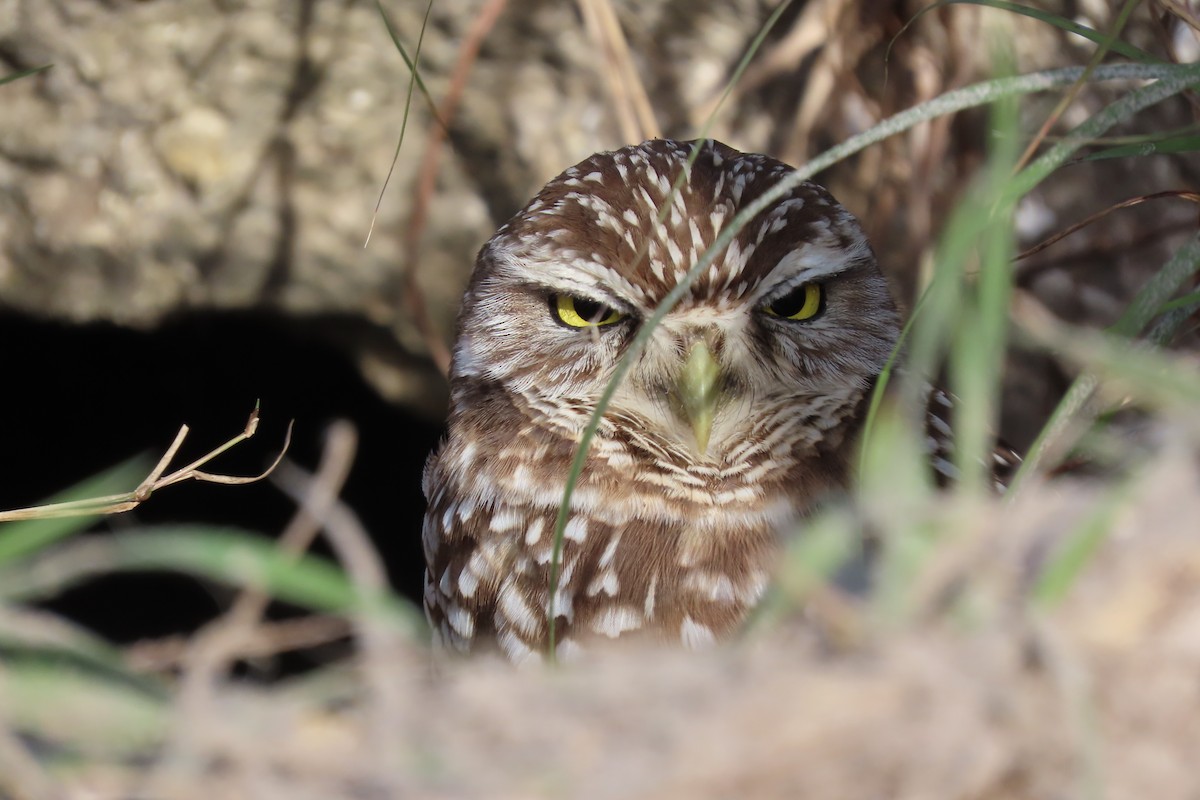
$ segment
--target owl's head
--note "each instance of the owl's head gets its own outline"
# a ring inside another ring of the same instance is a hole
[[[763,155],[745,154],[715,141],[704,142],[693,165],[686,166],[693,143],[656,139],[634,147],[594,155],[556,177],[482,248],[464,300],[451,378],[453,391],[500,392],[524,398],[536,408],[574,408],[579,414],[556,417],[561,426],[581,425],[640,327],[742,208],[793,170]],[[856,403],[874,383],[898,338],[898,313],[858,221],[823,188],[808,182],[798,185],[737,233],[659,326],[614,397],[608,416],[633,421],[668,441],[683,443],[701,460],[719,459],[737,447],[762,420],[801,406],[809,410]],[[674,196],[669,195],[680,174],[687,175]]]

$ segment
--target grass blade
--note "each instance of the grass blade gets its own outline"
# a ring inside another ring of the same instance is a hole
[[[421,626],[419,615],[393,594],[366,596],[337,566],[327,560],[309,555],[297,557],[280,551],[273,542],[251,533],[234,529],[193,525],[151,527],[135,532],[72,542],[17,567],[0,570],[0,598],[12,601],[28,601],[53,596],[93,576],[117,572],[162,570],[181,572],[235,586],[253,586],[274,598],[310,609],[334,613],[370,613],[409,631]]]
[[[1190,134],[1148,140],[1139,142],[1113,146],[1081,157],[1078,161],[1095,161],[1118,158],[1137,157],[1192,152],[1200,150],[1200,134],[1188,133]]]
[[[54,64],[48,64],[42,66],[22,71],[6,76],[0,78],[0,86],[47,70],[51,68]]]
[[[1064,541],[1042,569],[1031,592],[1031,601],[1036,607],[1047,609],[1056,605],[1063,599],[1094,555],[1110,534],[1116,514],[1132,493],[1132,481],[1127,480],[1114,490],[1105,493],[1086,517]]]
[[[393,44],[410,72],[411,77],[429,106],[429,110],[434,119],[444,128],[445,124],[439,117],[436,104],[419,73],[416,61],[410,57],[380,0],[376,0],[376,5],[384,24],[386,30]]]
[[[1196,234],[1173,256],[1139,292],[1120,319],[1109,329],[1108,333],[1127,338],[1137,336],[1163,308],[1167,300],[1178,291],[1185,281],[1200,270],[1200,234]],[[1082,424],[1079,420],[1099,383],[1097,376],[1092,371],[1085,371],[1072,384],[1031,446],[1025,460],[1014,476],[1010,491],[1015,491],[1025,479],[1044,463],[1054,459],[1065,449],[1072,437],[1065,435]],[[1183,318],[1174,317],[1179,325]]]
[[[991,8],[1021,15],[1049,24],[1065,32],[1077,35],[1134,61],[1147,64],[1163,63],[1162,60],[1130,44],[1120,41],[1112,40],[1105,34],[1061,16],[1039,9],[1001,0],[940,0],[922,9],[907,22],[892,41],[902,35],[906,29],[927,13],[944,6],[964,4]]]

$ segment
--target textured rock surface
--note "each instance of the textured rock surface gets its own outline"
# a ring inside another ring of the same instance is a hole
[[[348,311],[395,330],[404,348],[420,353],[424,345],[400,309],[401,242],[429,119],[426,103],[417,95],[403,145],[368,248],[362,248],[402,124],[408,74],[373,3],[259,2],[215,4],[203,0],[108,4],[7,1],[0,8],[0,56],[12,70],[54,63],[50,72],[5,86],[0,121],[0,304],[25,312],[77,321],[105,319],[143,327],[180,311],[271,306],[295,315]],[[615,141],[598,73],[590,67],[591,50],[571,4],[535,3],[510,11],[489,40],[452,128],[457,151],[444,161],[420,252],[420,272],[430,312],[447,334],[462,284],[478,246],[540,183],[572,162]],[[473,2],[437,2],[421,51],[425,80],[436,97],[443,95],[459,43],[478,8]],[[423,3],[389,3],[388,12],[411,53],[419,31]],[[747,31],[756,21],[727,10],[717,15]],[[736,27],[723,41],[726,58],[741,45]],[[720,61],[706,65],[710,85],[721,78]]]
[[[388,333],[340,342],[387,396],[427,410],[441,391],[432,369],[413,364],[428,351],[402,295],[405,246],[431,123],[427,103],[418,94],[369,247],[362,248],[402,124],[409,75],[372,1],[270,0],[83,3],[64,0],[0,0],[0,72],[53,63],[51,71],[0,87],[0,308],[72,321],[105,320],[148,328],[170,314],[267,307],[300,321],[311,315],[353,315]],[[615,67],[575,2],[511,1],[485,42],[467,81],[415,253],[426,309],[442,338],[449,338],[460,291],[479,245],[546,180],[591,152],[626,143],[609,80]],[[1091,46],[1031,20],[965,6],[928,15],[894,43],[886,76],[884,48],[913,11],[902,4],[814,0],[790,7],[718,118],[711,134],[743,149],[761,150],[797,162],[892,113],[987,73],[983,18],[1017,27],[1021,69],[1085,62]],[[884,263],[906,296],[941,225],[979,161],[986,141],[986,117],[980,112],[928,125],[876,147],[821,177],[863,219]],[[631,63],[645,84],[662,134],[691,137],[774,5],[766,0],[631,0],[614,4],[629,45]],[[1109,320],[1167,249],[1128,251],[1146,223],[1187,217],[1161,206],[1120,215],[1107,236],[1082,241],[1085,255],[1062,269],[1032,268],[1024,281],[1071,318]],[[1151,163],[1088,165],[1086,192],[1065,172],[1048,185],[1029,238],[1063,227],[1108,202],[1169,187],[1183,166],[1166,158]],[[434,98],[444,98],[463,43],[483,6],[482,0],[436,0],[422,46],[423,76]],[[383,4],[411,53],[418,38],[424,3],[394,0]],[[1147,19],[1137,18],[1132,36],[1154,45]],[[1164,114],[1163,127],[1180,123],[1182,100]],[[1107,9],[1085,8],[1103,28]]]
[[[55,64],[48,73],[7,87],[0,140],[4,212],[0,297],[22,310],[81,320],[103,318],[144,326],[178,310],[273,305],[298,313],[347,309],[389,322],[395,315],[396,237],[380,234],[368,249],[362,249],[375,199],[395,145],[405,90],[404,68],[371,4],[263,2],[224,5],[201,2],[106,4],[10,2],[0,40],[10,65]],[[473,243],[491,227],[483,207],[461,181],[445,193],[459,212],[443,221],[439,239],[455,247],[430,248],[430,273],[469,259]],[[406,205],[393,199],[411,181],[421,125],[416,124],[378,221],[380,232],[394,231]],[[452,55],[451,44],[434,29],[427,52],[431,63]],[[420,22],[408,3],[394,12],[403,28],[414,32]]]

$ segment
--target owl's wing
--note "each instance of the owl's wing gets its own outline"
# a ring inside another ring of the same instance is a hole
[[[423,483],[428,505],[423,523],[422,538],[426,567],[424,582],[423,603],[437,645],[454,652],[469,653],[477,641],[488,642],[494,639],[493,619],[501,577],[506,573],[508,556],[495,536],[487,536],[488,512],[458,493],[451,476],[446,475],[439,462],[439,453],[434,453],[427,462]]]

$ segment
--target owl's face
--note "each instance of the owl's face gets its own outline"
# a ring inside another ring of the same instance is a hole
[[[706,142],[670,204],[667,195],[686,166],[691,144],[657,139],[639,146],[592,156],[553,180],[527,207],[501,228],[482,250],[460,316],[452,379],[456,393],[484,386],[523,400],[529,408],[559,410],[545,419],[569,435],[577,433],[640,327],[740,210],[791,171],[789,166],[764,156],[743,154],[717,142]],[[658,327],[614,396],[607,418],[612,424],[633,426],[699,463],[727,462],[750,436],[769,436],[763,421],[843,412],[865,394],[887,360],[899,333],[897,312],[859,223],[820,186],[803,182],[743,228],[702,273]]]

